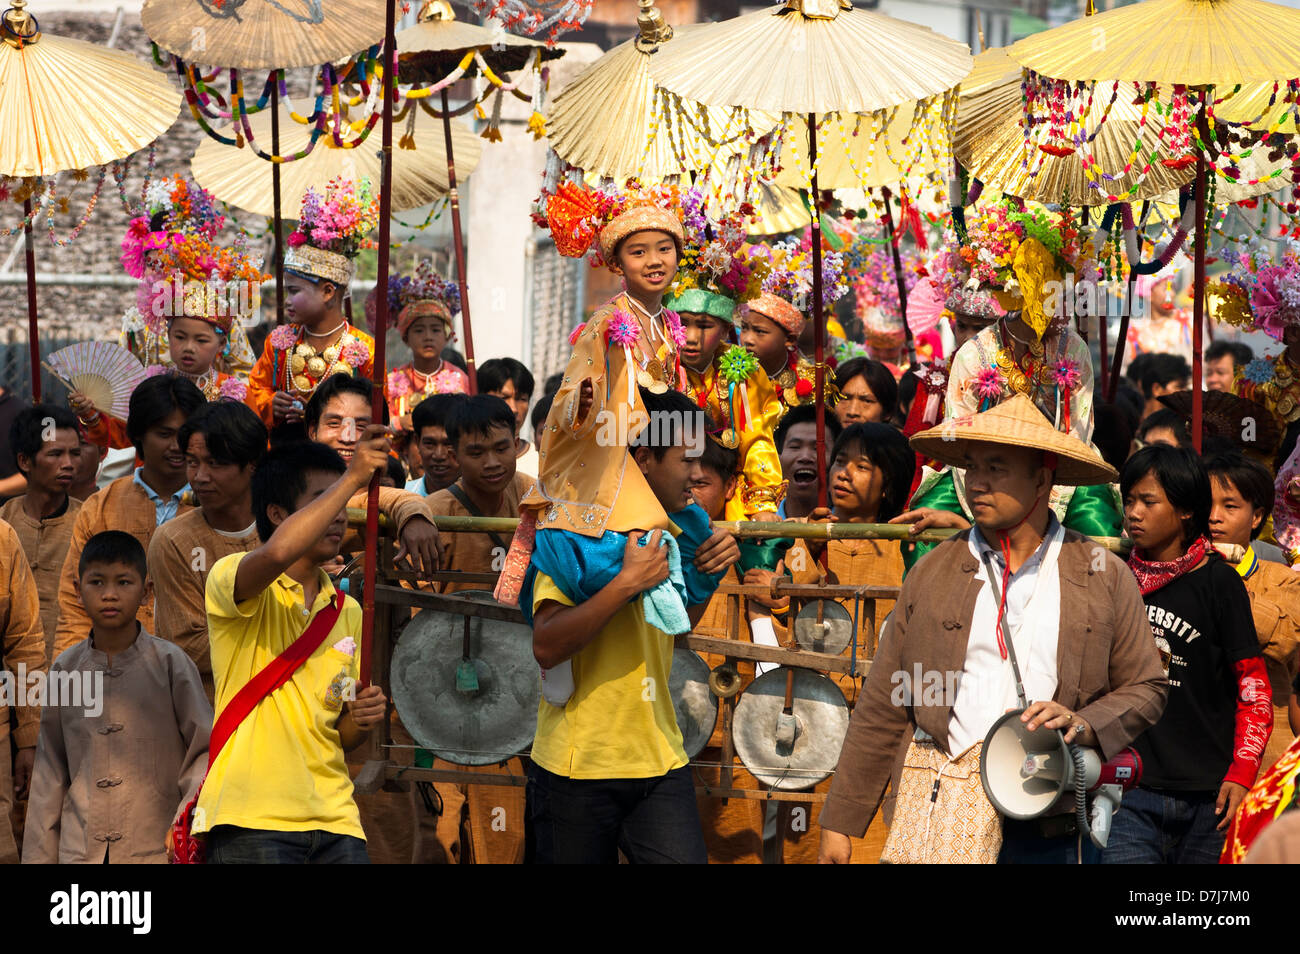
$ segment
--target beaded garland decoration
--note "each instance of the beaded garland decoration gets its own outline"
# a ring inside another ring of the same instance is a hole
[[[274,373],[276,382],[282,382],[285,391],[295,391],[303,397],[310,397],[324,379],[335,373],[352,374],[365,365],[370,356],[367,346],[352,334],[351,325],[345,323],[343,333],[337,342],[322,349],[317,349],[307,343],[305,329],[296,325],[281,325],[271,333],[269,340],[275,351]]]

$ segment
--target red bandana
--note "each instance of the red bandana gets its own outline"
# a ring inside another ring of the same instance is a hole
[[[1140,557],[1138,548],[1134,548],[1128,558],[1128,564],[1139,584],[1143,597],[1167,585],[1188,572],[1202,561],[1210,550],[1209,539],[1203,536],[1195,540],[1184,555],[1173,561],[1157,562],[1148,562]]]

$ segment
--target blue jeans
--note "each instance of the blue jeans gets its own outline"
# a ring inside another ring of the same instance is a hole
[[[1119,811],[1115,815],[1108,845],[1102,856],[1102,864],[1217,864],[1224,845],[1225,833],[1214,829],[1221,820],[1215,813],[1216,793],[1161,791],[1140,787],[1124,793]]]
[[[702,833],[692,778],[686,766],[659,777],[640,779],[575,780],[551,773],[530,763],[526,793],[535,864],[617,864],[620,849],[631,863],[707,863],[707,852]]]
[[[207,856],[210,864],[370,864],[364,841],[356,837],[323,831],[291,832],[249,829],[219,824],[208,835]]]
[[[1100,854],[1087,832],[1045,838],[1031,822],[1003,819],[1003,843],[998,859],[998,864],[1097,864],[1100,860]]]

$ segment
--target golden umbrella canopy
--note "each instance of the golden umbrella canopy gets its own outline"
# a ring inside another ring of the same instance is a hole
[[[272,0],[146,0],[140,14],[145,31],[158,46],[185,61],[223,67],[253,70],[310,67],[345,59],[383,40],[385,17],[384,0],[308,0],[284,4]]]
[[[646,181],[657,181],[707,166],[721,151],[689,127],[681,137],[654,136],[656,101],[649,65],[653,54],[671,39],[674,43],[696,31],[699,25],[669,28],[660,21],[642,19],[640,36],[615,47],[590,65],[555,97],[547,114],[547,136],[552,148],[565,162],[591,173],[621,182],[634,175]],[[706,121],[723,150],[743,148],[744,144],[737,134],[729,131],[729,110],[706,110]]]
[[[396,33],[397,47],[401,59],[400,74],[404,81],[437,82],[456,69],[468,52],[477,51],[489,68],[496,72],[513,72],[533,61],[539,52],[543,61],[564,56],[564,49],[546,46],[543,42],[458,20],[449,4],[442,0],[433,0],[422,6],[417,24]],[[466,72],[472,76],[473,67]]]
[[[1261,0],[1149,0],[1095,14],[1019,40],[1009,48],[1010,56],[1021,65],[1051,78],[1087,81],[1119,79],[1147,83],[1230,86],[1240,83],[1273,83],[1276,79],[1300,77],[1300,11]]]
[[[719,23],[707,25],[661,50],[653,59],[650,72],[659,84],[684,98],[710,106],[741,107],[773,113],[866,113],[933,96],[955,86],[971,70],[972,60],[968,48],[925,27],[853,7],[849,0],[789,0],[782,4]]]
[[[206,137],[196,151],[190,163],[195,180],[222,201],[255,214],[270,217],[274,214],[271,164],[260,159],[247,148],[235,148]],[[401,211],[424,206],[447,194],[448,182],[444,133],[440,124],[419,115],[413,131],[414,149],[393,148],[392,210]],[[320,193],[331,179],[341,176],[352,180],[368,177],[377,189],[381,173],[379,152],[372,148],[338,149],[327,133],[306,157],[281,165],[282,189],[289,217],[295,216],[301,196],[312,186]],[[480,158],[483,140],[461,123],[451,124],[458,178],[470,175]],[[286,151],[297,151],[306,146],[311,128],[293,121],[287,108],[280,111],[281,140]],[[269,136],[271,117],[268,109],[248,118],[255,136]],[[222,133],[234,134],[232,127]]]
[[[878,116],[856,116],[827,117],[818,123],[818,141],[821,158],[818,167],[818,185],[824,189],[870,189],[884,186],[895,187],[900,183],[918,184],[929,178],[946,182],[951,155],[949,140],[936,116],[934,122],[914,125],[912,108],[900,107],[891,120]],[[780,171],[774,180],[778,185],[796,188],[806,186],[809,180],[807,119],[800,117],[789,117],[781,146]],[[932,108],[937,111],[943,107],[936,103]]]
[[[1096,156],[1098,169],[1113,173],[1123,168],[1132,154],[1139,127],[1141,107],[1133,104],[1130,85],[1121,84],[1108,117],[1092,142],[1071,155],[1059,157],[1041,151],[1033,141],[1025,144],[1022,125],[1021,69],[1002,47],[976,55],[974,71],[962,82],[952,149],[958,160],[987,186],[1003,193],[1038,202],[1067,202],[1076,206],[1097,206],[1120,200],[1143,200],[1174,191],[1190,179],[1194,171],[1169,169],[1159,161],[1171,155],[1157,136],[1163,124],[1156,108],[1149,108],[1140,154],[1134,161],[1134,169],[1120,178],[1108,182],[1097,173],[1098,188],[1091,188],[1082,159],[1085,150]],[[1112,83],[1098,83],[1096,111],[1102,110],[1111,97]],[[1157,156],[1146,176],[1138,182],[1141,170],[1154,146]],[[1027,145],[1029,166],[1024,168]]]
[[[37,20],[25,11],[25,0],[14,0],[14,8],[4,13],[4,29],[0,43],[0,174],[19,177],[48,176],[64,170],[81,169],[122,159],[153,141],[176,120],[182,98],[165,76],[131,54],[64,37],[39,33]]]

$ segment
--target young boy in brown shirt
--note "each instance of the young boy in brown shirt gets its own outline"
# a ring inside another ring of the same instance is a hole
[[[92,626],[89,636],[61,654],[51,667],[51,674],[81,674],[81,683],[99,687],[77,699],[54,697],[56,687],[68,687],[79,680],[64,678],[51,679],[41,722],[23,850],[23,863],[166,863],[166,834],[180,810],[195,794],[207,768],[207,751],[213,712],[203,692],[197,668],[181,649],[146,632],[135,618],[140,605],[152,597],[144,549],[134,537],[121,531],[105,531],[90,538],[79,554],[77,592]]]

